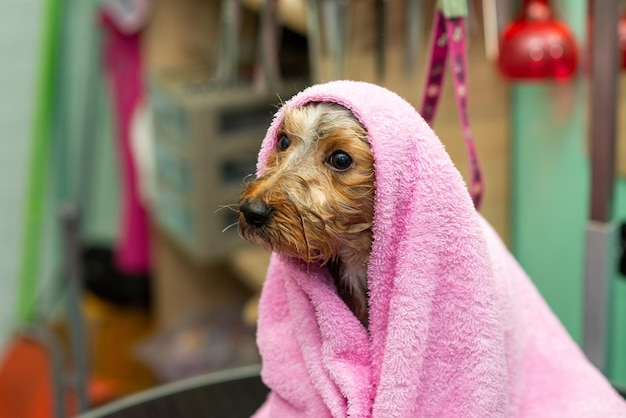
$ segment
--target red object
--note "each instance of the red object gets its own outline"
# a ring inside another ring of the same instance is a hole
[[[2,347],[4,352],[0,359],[0,418],[50,418],[54,416],[54,393],[52,385],[52,370],[47,349],[39,343],[27,337],[16,337],[6,347]],[[119,397],[120,393],[116,387],[111,382],[92,377],[89,381],[88,394],[90,403],[94,406],[101,405]],[[69,416],[77,416],[78,406],[76,394],[70,389],[65,389],[65,409]]]
[[[46,350],[42,345],[25,338],[15,338],[7,348],[5,354],[0,361],[0,418],[12,418],[19,417],[28,418],[51,417],[53,412],[53,392],[51,386],[51,371]]]
[[[499,70],[508,78],[518,80],[562,80],[570,78],[576,71],[578,61],[576,44],[570,29],[562,23],[555,20],[547,0],[526,0],[521,13],[518,18],[506,28],[500,46],[500,52],[498,60]]]

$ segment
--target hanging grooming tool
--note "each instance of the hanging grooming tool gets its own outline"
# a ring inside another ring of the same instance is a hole
[[[346,50],[345,46],[346,42],[346,18],[348,5],[348,1],[344,0],[323,0],[322,4],[324,20],[324,26],[326,38],[326,43],[330,59],[331,67],[331,79],[343,79]]]
[[[426,83],[423,94],[423,99],[420,113],[430,125],[434,119],[435,113],[441,94],[446,61],[450,58],[453,76],[455,98],[470,167],[470,194],[477,210],[480,208],[484,190],[482,172],[475,148],[470,128],[468,114],[468,89],[467,78],[468,74],[467,57],[466,32],[465,24],[467,13],[466,2],[461,0],[439,0],[436,12],[431,41],[430,58]]]
[[[423,0],[408,0],[407,4],[406,29],[406,34],[405,69],[405,73],[408,78],[414,73],[416,65],[417,57],[419,53],[423,28],[423,20],[421,14],[423,10]]]
[[[123,33],[128,34],[136,33],[144,27],[149,18],[152,4],[152,0],[104,0],[102,3],[102,9],[108,13]]]
[[[563,23],[555,19],[548,0],[526,0],[523,5],[521,15],[505,29],[501,42],[498,65],[502,74],[510,79],[517,80],[540,79],[556,79],[565,80],[570,78],[576,74],[578,63],[578,56],[576,40],[570,29]]]
[[[224,82],[235,82],[239,77],[239,72],[238,68],[239,60],[239,32],[241,24],[241,9],[240,0],[222,0],[221,5],[220,38],[220,48],[219,57],[217,65],[217,80]]]
[[[278,53],[280,40],[278,17],[278,0],[265,0],[261,11],[260,40],[260,46],[259,51],[264,80],[265,88],[274,89],[280,82],[280,66]]]
[[[513,11],[512,10],[514,1],[513,3],[509,0],[494,0],[496,4],[495,8],[496,10],[496,18],[497,22],[498,36],[500,36],[503,28],[510,22],[513,15]]]
[[[482,0],[483,19],[484,46],[487,59],[491,60],[495,60],[498,58],[499,46],[499,33],[497,15],[497,0]]]
[[[376,72],[378,80],[381,81],[384,79],[386,71],[386,41],[385,37],[387,32],[387,0],[376,0]]]
[[[311,68],[311,78],[313,83],[317,83],[321,81],[321,71],[320,58],[322,54],[322,44],[320,11],[319,8],[318,0],[307,0],[306,4],[307,34],[309,45],[309,64]]]

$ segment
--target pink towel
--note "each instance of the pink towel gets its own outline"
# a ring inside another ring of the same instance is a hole
[[[311,87],[291,99],[285,106],[297,107],[310,102],[336,102],[352,110],[368,132],[375,160],[376,194],[373,244],[369,268],[370,324],[369,334],[338,296],[329,272],[277,254],[273,254],[259,306],[258,343],[263,360],[262,378],[272,391],[256,417],[533,417],[626,417],[626,404],[585,357],[544,302],[535,287],[488,224],[476,213],[462,178],[433,131],[409,103],[384,88],[360,82],[340,81]],[[259,174],[275,146],[277,130],[284,116],[280,109],[268,131],[259,156]]]

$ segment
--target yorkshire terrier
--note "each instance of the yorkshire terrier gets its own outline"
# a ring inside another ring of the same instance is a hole
[[[283,124],[277,134],[276,148],[271,154],[262,176],[248,184],[239,201],[239,226],[241,234],[245,239],[266,249],[327,267],[332,274],[339,295],[364,326],[368,326],[368,303],[367,270],[372,240],[375,182],[374,161],[366,131],[348,108],[333,103],[319,102],[296,108],[286,108]]]

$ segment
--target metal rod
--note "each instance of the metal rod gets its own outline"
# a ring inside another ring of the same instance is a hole
[[[423,29],[423,10],[424,6],[422,0],[408,0],[407,9],[406,40],[405,63],[405,75],[408,77],[412,76],[415,71],[417,59],[419,53],[419,49],[421,45]]]
[[[611,309],[611,282],[615,274],[616,261],[615,252],[618,241],[618,229],[615,223],[607,223],[592,221],[586,227],[586,248],[584,296],[583,347],[585,353],[589,360],[602,372],[607,372],[609,356],[608,343],[609,337],[609,313]]]
[[[590,139],[591,153],[590,221],[587,226],[586,245],[586,269],[584,295],[584,317],[583,348],[590,361],[602,371],[606,371],[608,362],[608,340],[611,300],[611,285],[616,269],[617,227],[611,220],[611,213],[615,172],[616,110],[618,39],[618,0],[597,0],[593,2],[592,67]]]
[[[616,110],[617,99],[616,95],[618,84],[617,76],[618,60],[618,34],[619,0],[595,0],[593,4],[592,78],[592,90],[590,142],[591,148],[591,220],[602,222],[610,221],[615,172]]]
[[[306,2],[307,36],[309,44],[309,65],[311,69],[311,78],[314,83],[320,82],[322,75],[320,62],[322,58],[322,45],[321,26],[319,5],[317,0],[307,0]]]
[[[220,54],[218,63],[217,76],[218,80],[226,82],[231,82],[236,81],[239,77],[238,65],[239,63],[239,33],[241,21],[241,9],[240,0],[222,0],[221,5],[220,36]]]
[[[324,26],[326,37],[326,44],[328,49],[330,60],[330,64],[332,69],[331,74],[331,79],[340,79],[344,77],[344,66],[346,51],[346,40],[347,32],[346,17],[348,13],[348,3],[344,0],[325,0],[322,4]]]
[[[377,78],[380,82],[385,78],[386,70],[386,50],[387,44],[386,40],[387,32],[387,0],[376,0],[375,4],[376,6],[376,70]]]
[[[50,363],[50,374],[53,396],[52,400],[53,404],[54,418],[66,418],[65,389],[63,374],[63,351],[60,343],[55,335],[50,330],[45,327],[39,326],[31,326],[23,331],[24,337],[37,341],[45,347],[47,352]]]
[[[65,240],[66,268],[68,291],[68,306],[70,337],[73,357],[73,362],[76,378],[75,383],[78,402],[79,412],[85,411],[89,406],[87,391],[87,364],[86,341],[81,307],[82,287],[82,276],[80,259],[79,218],[77,207],[72,205],[65,208],[61,214],[61,220]]]
[[[277,0],[265,0],[261,9],[260,42],[260,55],[265,87],[273,90],[280,82],[281,76],[280,72],[279,51],[280,38],[279,33],[280,26],[278,20],[278,4]]]

